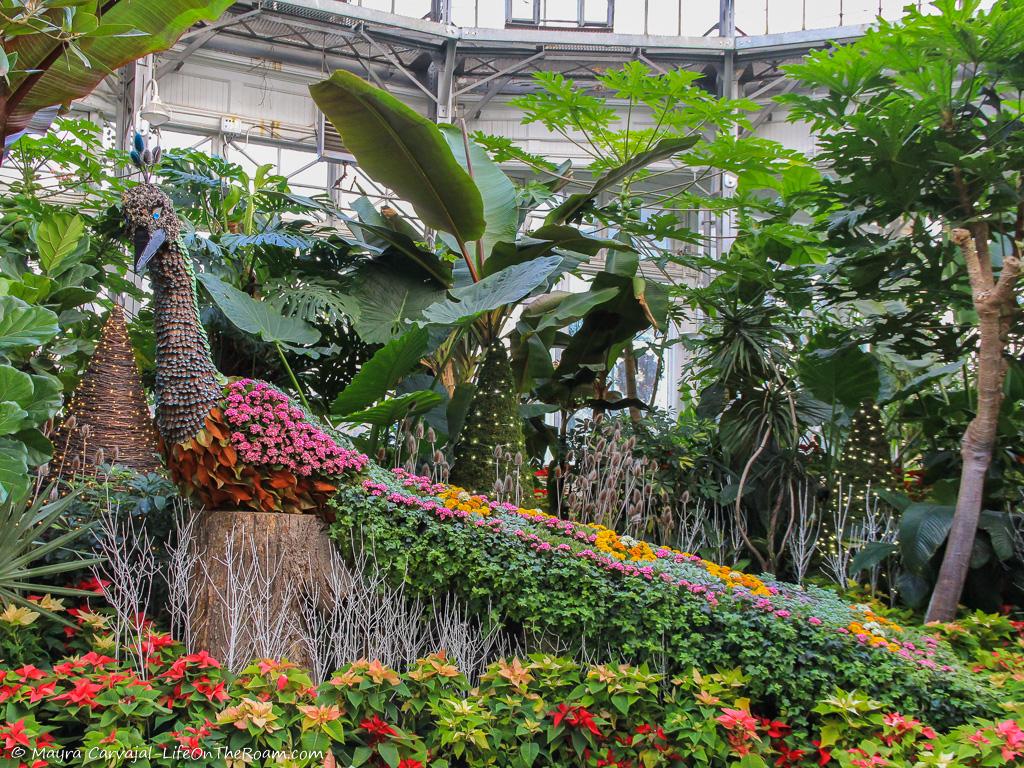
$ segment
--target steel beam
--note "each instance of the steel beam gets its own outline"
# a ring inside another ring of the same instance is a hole
[[[448,41],[445,46],[444,54],[436,63],[437,69],[436,112],[435,121],[441,123],[451,123],[453,116],[453,102],[454,98],[453,87],[457,45],[456,41]]]
[[[154,78],[159,80],[169,74],[180,70],[189,56],[210,41],[220,30],[242,22],[261,13],[260,8],[242,14],[222,19],[190,32],[180,38],[179,43],[187,39],[188,43],[185,48],[172,54],[164,59],[158,66]]]
[[[755,116],[751,122],[750,128],[744,129],[740,132],[740,136],[744,137],[752,135],[758,127],[764,124],[771,116],[774,110],[774,105],[768,105],[760,110]],[[797,79],[788,79],[778,95],[787,94],[794,90],[798,83]]]
[[[467,117],[471,121],[475,121],[479,119],[485,106],[506,86],[511,77],[505,77],[493,81],[488,89],[480,100],[474,105],[472,113]]]
[[[528,66],[532,63],[545,57],[546,52],[541,50],[526,59],[509,66],[494,73],[456,91],[454,95],[459,96],[504,76],[513,74]]]
[[[364,29],[360,29],[360,35],[373,47],[380,51],[396,69],[406,76],[406,78],[436,104],[438,103],[438,99],[437,95],[433,93],[412,73],[407,69],[394,53],[393,51],[374,40]]]

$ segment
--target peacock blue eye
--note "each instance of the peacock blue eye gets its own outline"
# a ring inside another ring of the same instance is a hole
[[[155,211],[152,215],[154,219],[159,219],[160,217],[160,213],[159,211]]]

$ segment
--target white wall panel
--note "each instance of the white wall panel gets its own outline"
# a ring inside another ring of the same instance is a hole
[[[159,81],[160,94],[163,101],[170,104],[186,105],[203,110],[229,112],[232,87],[232,80],[217,77],[213,72],[205,71],[200,74],[191,74],[183,71],[166,77]]]

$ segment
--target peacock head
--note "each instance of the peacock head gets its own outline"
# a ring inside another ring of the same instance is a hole
[[[127,232],[134,242],[136,273],[141,274],[164,243],[172,242],[177,238],[179,225],[174,214],[171,200],[157,187],[149,182],[136,185],[123,193],[122,200]]]

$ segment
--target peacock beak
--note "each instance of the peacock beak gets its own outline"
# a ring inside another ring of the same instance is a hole
[[[143,227],[137,227],[134,234],[135,262],[135,274],[142,274],[153,257],[166,240],[166,231],[161,228],[150,231]]]

